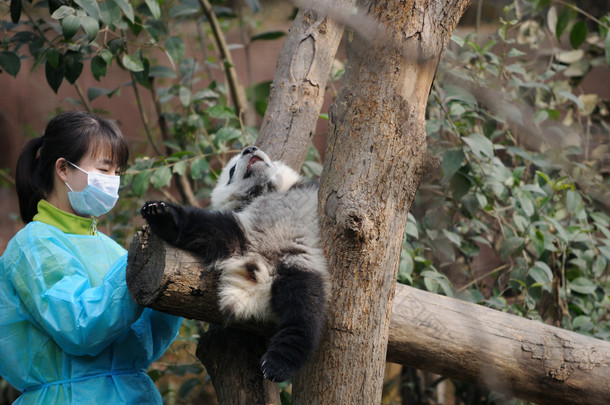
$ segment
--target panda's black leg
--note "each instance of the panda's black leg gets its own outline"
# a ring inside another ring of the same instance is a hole
[[[183,212],[182,207],[161,201],[148,201],[141,209],[141,214],[147,222],[154,234],[158,235],[170,244],[175,244],[178,236],[178,225],[180,214]]]
[[[261,369],[265,378],[275,382],[284,381],[291,378],[295,372],[305,364],[317,346],[324,322],[325,310],[324,284],[319,274],[294,267],[280,266],[277,277],[272,286],[272,308],[280,317],[280,321],[277,327],[277,331],[272,337],[267,351],[260,360]]]

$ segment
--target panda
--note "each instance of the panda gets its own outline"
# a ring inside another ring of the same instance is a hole
[[[285,381],[304,365],[318,344],[325,316],[330,284],[327,264],[320,246],[317,207],[317,182],[306,181],[288,166],[278,161],[272,161],[262,150],[250,145],[229,161],[222,171],[211,195],[212,210],[181,206],[169,202],[155,201],[148,202],[141,208],[141,213],[153,232],[172,245],[199,255],[205,265],[219,273],[219,307],[229,322],[252,320],[276,322],[277,326],[266,351],[260,360],[260,368],[265,378],[275,382]]]

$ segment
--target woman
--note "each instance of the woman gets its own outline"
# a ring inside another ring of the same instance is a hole
[[[182,319],[140,307],[130,298],[125,281],[126,250],[96,229],[97,217],[109,211],[118,199],[119,175],[128,158],[128,150],[122,132],[111,122],[86,112],[67,112],[50,121],[43,136],[32,140],[24,147],[17,164],[16,180],[21,216],[26,225],[9,243],[0,260],[0,375],[23,393],[15,403],[24,404],[161,404],[161,397],[145,369],[165,351],[177,334]]]

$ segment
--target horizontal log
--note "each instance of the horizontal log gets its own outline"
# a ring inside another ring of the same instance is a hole
[[[607,404],[610,397],[610,343],[481,306],[397,284],[391,321],[387,357],[388,361],[432,372],[458,380],[483,386],[508,395],[540,403]],[[217,286],[218,275],[202,266],[196,256],[170,246],[145,230],[135,235],[130,248],[127,271],[127,283],[134,300],[142,305],[172,314],[213,323],[224,323],[217,305]],[[272,334],[273,325],[242,324],[233,326],[266,335]]]

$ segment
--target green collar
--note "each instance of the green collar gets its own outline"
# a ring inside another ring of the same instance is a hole
[[[82,217],[60,210],[42,198],[37,205],[38,212],[33,218],[34,221],[38,221],[55,227],[65,233],[83,235],[97,235],[97,219],[90,217]]]

